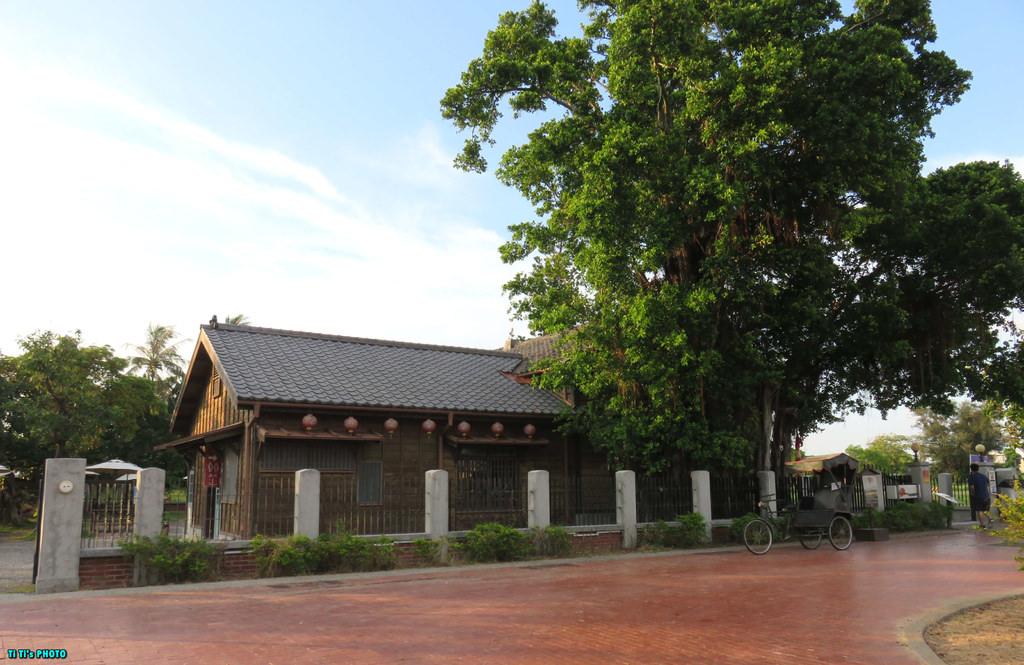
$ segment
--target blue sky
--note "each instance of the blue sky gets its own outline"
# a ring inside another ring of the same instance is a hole
[[[463,139],[439,115],[439,100],[474,56],[501,11],[526,7],[526,0],[422,2],[117,2],[98,0],[0,0],[0,264],[5,313],[0,319],[0,353],[18,354],[17,339],[36,330],[82,331],[84,340],[123,352],[125,343],[140,343],[150,322],[177,326],[189,354],[199,326],[212,316],[245,313],[256,325],[400,340],[496,348],[512,328],[501,286],[516,270],[497,259],[507,225],[532,218],[529,206],[490,175],[464,174],[449,166]],[[1008,159],[1024,165],[1024,142],[1018,124],[1024,87],[1024,4],[1017,0],[940,0],[933,3],[941,47],[974,73],[973,91],[934,122],[937,137],[926,145],[930,169],[971,159]],[[811,444],[836,449],[910,426],[905,413],[885,423],[876,414],[810,438]],[[575,2],[552,2],[567,32],[579,26]],[[495,133],[501,149],[523,136],[520,124]]]

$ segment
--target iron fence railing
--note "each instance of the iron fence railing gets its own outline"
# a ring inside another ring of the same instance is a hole
[[[421,476],[396,479],[385,478],[377,485],[369,489],[353,474],[340,474],[330,477],[322,477],[320,500],[320,533],[336,533],[343,531],[359,535],[372,535],[422,533],[425,527],[425,479]]]
[[[637,520],[641,523],[662,521],[673,521],[679,516],[693,512],[692,482],[688,475],[675,478],[668,475],[637,476],[636,481]]]
[[[134,499],[136,487],[134,482],[99,479],[90,479],[85,483],[81,540],[81,548],[115,547],[120,540],[131,539],[134,525]]]
[[[711,513],[713,519],[731,519],[743,516],[751,512],[756,512],[760,491],[757,475],[739,474],[711,475]]]
[[[615,480],[612,475],[559,478],[552,478],[550,482],[550,516],[552,524],[563,526],[587,526],[613,524],[616,522]]]

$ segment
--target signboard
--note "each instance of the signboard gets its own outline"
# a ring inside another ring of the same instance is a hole
[[[219,487],[221,483],[222,467],[222,460],[215,454],[211,453],[206,458],[204,487]]]
[[[864,489],[866,507],[879,511],[884,510],[885,503],[882,497],[881,485],[881,476],[873,474],[863,474],[861,479]]]
[[[886,487],[887,498],[891,500],[903,500],[918,499],[918,485],[890,485]]]

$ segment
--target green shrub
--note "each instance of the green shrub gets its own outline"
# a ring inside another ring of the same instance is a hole
[[[698,513],[691,513],[686,515],[680,515],[675,518],[679,525],[672,525],[660,520],[646,527],[640,536],[640,545],[664,548],[681,548],[692,547],[707,540],[706,523],[702,515]]]
[[[572,553],[572,536],[565,528],[554,525],[549,525],[543,528],[534,528],[533,533],[533,546],[536,552],[542,556],[551,557],[565,557]]]
[[[255,555],[261,576],[291,576],[317,573],[383,570],[394,568],[396,559],[393,547],[393,540],[384,538],[369,540],[344,531],[336,534],[321,534],[315,541],[301,534],[278,540],[259,535],[251,541],[250,548]]]
[[[161,535],[155,541],[145,537],[118,542],[123,552],[149,571],[155,572],[161,582],[174,583],[201,581],[211,579],[219,570],[221,549],[201,540],[183,540]]]
[[[1017,497],[1011,498],[1004,494],[996,495],[994,499],[994,505],[998,509],[1000,517],[1006,524],[1005,528],[998,532],[999,537],[1009,544],[1021,546],[1021,554],[1015,555],[1015,559],[1020,565],[1020,570],[1024,570],[1024,491],[1022,491],[1021,481],[1017,478],[1014,483]]]
[[[528,536],[521,533],[516,529],[497,523],[487,523],[478,525],[468,532],[464,541],[458,548],[473,562],[512,561],[527,558],[533,551],[533,547]]]
[[[755,513],[747,513],[746,515],[733,519],[730,525],[730,537],[732,541],[742,543],[743,541],[743,532],[746,524],[754,520],[759,518]]]
[[[875,528],[884,527],[893,532],[904,532],[946,528],[948,521],[952,515],[952,508],[940,502],[922,503],[899,502],[891,508],[881,512],[877,512],[870,509],[859,515],[853,517],[853,525],[857,528]]]

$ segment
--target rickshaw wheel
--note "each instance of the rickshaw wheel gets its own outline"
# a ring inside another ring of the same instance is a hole
[[[743,538],[746,549],[756,555],[762,555],[768,552],[772,545],[773,539],[772,527],[769,523],[762,519],[758,518],[750,521],[744,527],[743,534]]]
[[[829,527],[829,541],[836,550],[845,550],[849,548],[852,542],[852,527],[848,519],[841,515],[836,515],[831,521]]]
[[[801,544],[805,549],[812,550],[817,549],[821,544],[823,537],[822,530],[819,528],[802,528],[798,530],[798,536]]]

